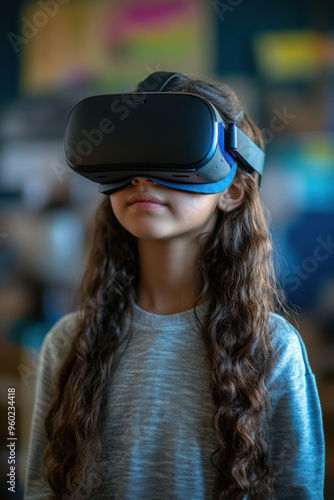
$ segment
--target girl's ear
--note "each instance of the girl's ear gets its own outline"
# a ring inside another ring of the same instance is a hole
[[[242,181],[241,176],[237,176],[226,190],[221,193],[220,196],[217,207],[223,211],[231,211],[241,205],[244,199],[245,191],[244,183]]]

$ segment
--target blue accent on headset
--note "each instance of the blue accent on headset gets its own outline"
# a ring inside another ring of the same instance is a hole
[[[237,161],[233,159],[233,165],[228,175],[223,179],[214,183],[198,184],[188,184],[170,181],[154,177],[148,176],[144,174],[145,178],[167,187],[178,190],[201,194],[214,194],[225,190],[232,182],[235,176],[237,168]],[[136,176],[133,176],[117,182],[109,184],[99,184],[99,192],[108,195],[126,187]]]
[[[170,182],[166,180],[150,177],[144,176],[148,179],[170,188],[196,193],[203,194],[214,194],[222,191],[226,189],[232,182],[235,176],[237,168],[237,161],[233,159],[233,164],[231,169],[229,173],[225,178],[220,181],[212,183],[200,184],[185,184]]]

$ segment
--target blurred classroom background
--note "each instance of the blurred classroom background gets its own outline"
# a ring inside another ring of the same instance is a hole
[[[23,484],[39,349],[45,335],[58,318],[72,309],[71,301],[79,281],[86,255],[86,234],[94,211],[101,198],[96,185],[72,173],[64,161],[63,136],[68,113],[76,102],[91,94],[129,91],[151,72],[158,70],[179,71],[224,81],[231,85],[264,134],[267,148],[267,162],[260,195],[271,213],[276,268],[290,302],[298,311],[297,326],[307,347],[312,368],[317,378],[323,412],[326,444],[326,500],[334,498],[334,188],[334,2],[315,0],[274,0],[270,2],[237,0],[56,0],[6,2],[0,20],[2,30],[0,96],[0,340],[1,400],[0,415],[3,440],[0,452],[1,498],[22,499]],[[7,387],[16,387],[17,432],[16,464],[18,468],[15,493],[8,492],[7,403]]]

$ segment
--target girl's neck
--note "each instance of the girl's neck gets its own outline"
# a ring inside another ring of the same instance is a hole
[[[138,246],[140,273],[139,285],[136,302],[138,306],[145,310],[154,314],[167,315],[179,313],[193,308],[197,297],[197,285],[196,278],[198,274],[196,266],[198,247],[195,243],[193,246],[185,245],[180,240],[166,241],[154,240],[156,241],[138,240]]]

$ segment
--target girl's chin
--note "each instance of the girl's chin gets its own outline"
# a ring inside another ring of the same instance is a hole
[[[136,227],[129,228],[129,226],[127,229],[132,235],[140,240],[157,240],[164,239],[168,235],[162,230],[161,226],[160,228],[144,227],[140,227],[140,224],[136,224]]]

